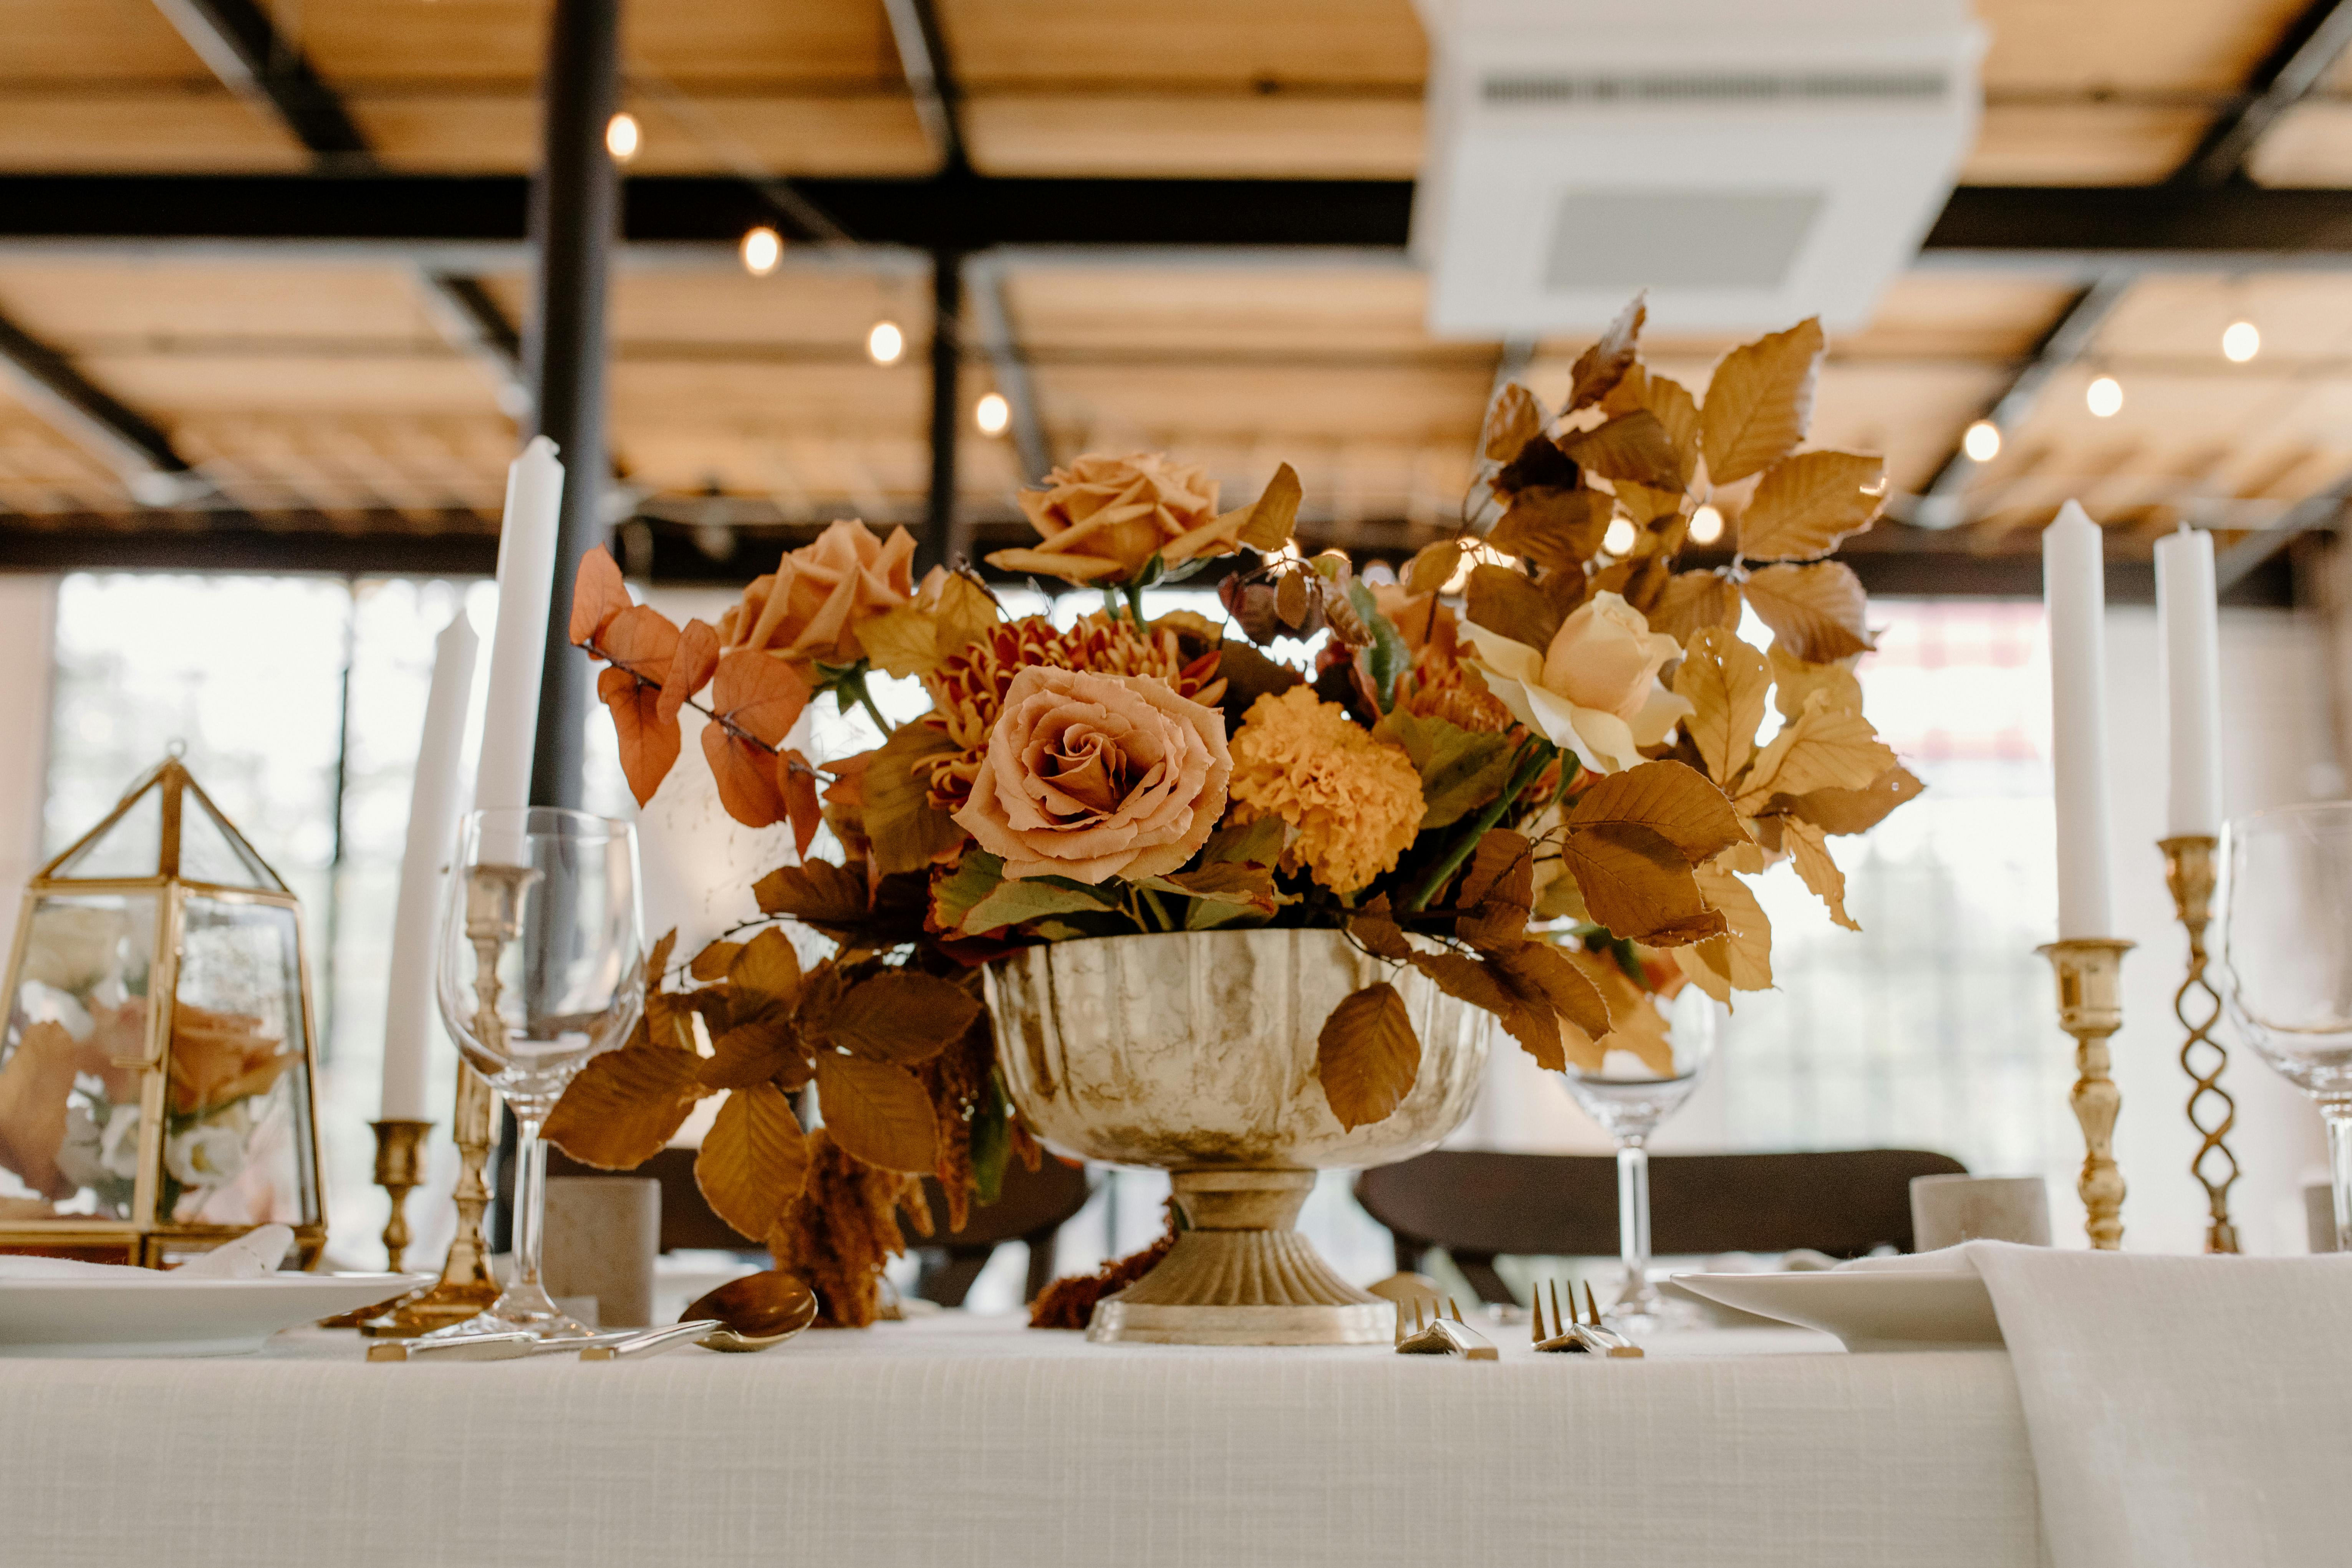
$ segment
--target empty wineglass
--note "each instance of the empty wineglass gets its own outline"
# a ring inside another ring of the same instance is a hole
[[[2222,847],[2221,988],[2228,1009],[2247,1044],[2316,1102],[2328,1133],[2338,1250],[2352,1251],[2352,803],[2326,803],[2274,809],[2234,818],[2225,826]]]
[[[1610,1049],[1597,1070],[1586,1071],[1572,1062],[1562,1076],[1574,1100],[1616,1142],[1621,1253],[1624,1279],[1617,1299],[1604,1315],[1612,1326],[1634,1331],[1696,1326],[1700,1316],[1696,1308],[1662,1296],[1650,1280],[1651,1220],[1646,1143],[1659,1124],[1687,1103],[1716,1048],[1720,1012],[1716,1003],[1695,985],[1684,985],[1670,998],[1649,993],[1642,1003],[1659,1013],[1672,1068],[1665,1072],[1631,1049]]]
[[[527,1330],[547,1338],[578,1336],[590,1331],[557,1309],[540,1280],[546,1165],[541,1128],[568,1084],[593,1056],[624,1044],[643,1006],[642,938],[635,836],[632,825],[571,810],[534,808],[472,813],[465,821],[442,919],[436,983],[441,1013],[462,1054],[504,1097],[518,1121],[518,1184],[510,1278],[503,1294],[484,1312],[439,1334],[454,1335]]]

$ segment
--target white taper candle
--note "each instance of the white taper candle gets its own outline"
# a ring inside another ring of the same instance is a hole
[[[2103,535],[2076,502],[2069,500],[2043,534],[2044,594],[2051,650],[2058,900],[2057,934],[2061,940],[2114,937],[2108,846],[2108,766],[2105,722]]]
[[[2210,533],[2183,523],[2179,532],[2158,540],[2154,552],[2160,630],[2159,649],[2165,681],[2168,770],[2167,837],[2218,836],[2223,816],[2220,740],[2218,621],[2214,551]]]
[[[462,608],[438,638],[414,778],[393,935],[386,1012],[380,1117],[384,1120],[429,1120],[427,1084],[435,1005],[436,937],[446,866],[453,852],[464,793],[460,758],[478,641]]]
[[[476,810],[520,809],[528,805],[555,558],[558,515],[566,474],[552,441],[535,436],[510,467],[498,563],[499,606],[491,646],[488,696],[475,796]],[[500,861],[498,847],[485,844],[484,860]],[[507,860],[520,858],[519,844],[504,853]]]

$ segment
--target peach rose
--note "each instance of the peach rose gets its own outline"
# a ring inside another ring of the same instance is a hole
[[[1232,765],[1221,712],[1181,697],[1157,678],[1110,676],[1032,665],[1015,675],[1006,693],[968,802],[953,816],[986,851],[1003,858],[1008,879],[1056,875],[1092,885],[1116,876],[1137,879],[1178,870],[1205,842],[1224,809]]]
[[[1204,554],[1231,553],[1235,548],[1248,509],[1218,516],[1218,487],[1199,467],[1179,466],[1160,453],[1090,454],[1050,473],[1041,489],[1016,491],[1016,499],[1041,538],[1036,548],[994,552],[987,560],[1003,570],[1056,576],[1076,584],[1132,579],[1157,554],[1169,568]]]
[[[864,656],[857,632],[861,624],[908,602],[913,595],[911,566],[915,542],[904,528],[894,529],[887,541],[877,537],[861,521],[849,520],[832,522],[814,543],[784,554],[777,573],[759,577],[746,589],[740,604],[723,614],[717,630],[726,649],[771,650],[793,660],[849,665]]]
[[[1657,673],[1682,650],[1673,636],[1649,631],[1645,616],[1615,593],[1598,593],[1566,618],[1544,652],[1472,624],[1465,627],[1477,651],[1476,667],[1490,689],[1521,722],[1577,754],[1587,765],[1603,773],[1629,767],[1640,760],[1639,748],[1659,742],[1691,709],[1689,701],[1660,687]]]

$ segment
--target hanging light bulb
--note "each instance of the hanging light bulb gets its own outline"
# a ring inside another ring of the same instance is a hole
[[[2001,434],[1998,426],[1989,420],[1979,420],[1971,424],[1964,434],[1963,451],[1969,459],[1979,464],[1989,463],[2000,454],[2002,443]]]
[[[1633,549],[1637,538],[1636,527],[1628,520],[1621,517],[1611,521],[1606,530],[1602,544],[1603,551],[1610,554],[1622,557]]]
[[[1719,510],[1711,504],[1702,504],[1694,512],[1686,533],[1690,542],[1703,546],[1713,544],[1720,539],[1724,531],[1724,519]]]
[[[2261,349],[2261,335],[2257,327],[2249,321],[2240,320],[2231,324],[2222,334],[2221,348],[2225,358],[2234,363],[2243,363],[2255,359]]]
[[[2089,384],[2085,393],[2087,409],[2095,416],[2104,418],[2112,416],[2119,411],[2124,402],[2123,389],[2116,379],[2109,375],[2101,375]]]
[[[866,351],[871,361],[879,366],[896,363],[903,354],[905,345],[904,333],[894,321],[884,320],[876,322],[870,330],[866,342]]]
[[[977,426],[982,434],[992,437],[1002,435],[1009,426],[1011,415],[1009,404],[1001,394],[991,392],[982,396],[975,406],[974,416]]]
[[[641,142],[641,128],[635,116],[625,110],[614,113],[608,122],[605,138],[608,152],[616,162],[625,163],[633,160],[639,150]]]
[[[740,247],[740,258],[747,271],[757,278],[772,274],[780,263],[782,247],[781,237],[773,227],[760,226],[749,230],[742,237]]]

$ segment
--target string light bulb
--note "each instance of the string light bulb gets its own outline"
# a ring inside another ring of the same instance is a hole
[[[905,342],[903,331],[894,321],[884,320],[876,322],[870,330],[866,342],[866,351],[871,361],[877,365],[888,365],[897,363],[904,353]]]
[[[993,437],[1002,435],[1009,426],[1011,412],[1008,401],[1000,394],[992,392],[982,395],[978,401],[974,412],[975,422],[982,434]]]
[[[1629,520],[1620,517],[1611,521],[1605,532],[1601,547],[1609,554],[1622,557],[1633,549],[1638,537],[1636,529]]]
[[[2085,393],[2086,405],[2092,416],[2102,418],[2111,417],[2121,409],[2124,400],[2123,390],[2118,381],[2111,375],[2100,375],[2090,383]]]
[[[1979,464],[1989,463],[2000,454],[2002,443],[2001,432],[1990,420],[1979,420],[1968,426],[1963,438],[1963,451],[1970,460]]]
[[[1711,504],[1702,504],[1694,511],[1686,534],[1690,542],[1703,546],[1714,544],[1722,537],[1725,525],[1723,516],[1717,509]]]
[[[744,235],[740,245],[740,259],[747,271],[757,278],[772,274],[780,263],[782,247],[781,237],[774,228],[765,226],[752,227]]]
[[[2226,359],[2234,363],[2243,363],[2255,359],[2261,349],[2261,335],[2257,327],[2250,321],[2239,320],[2226,328],[2221,338],[2221,350]]]
[[[631,162],[638,153],[641,143],[641,127],[634,115],[626,111],[614,113],[608,122],[605,142],[609,153],[617,162],[624,163]]]

